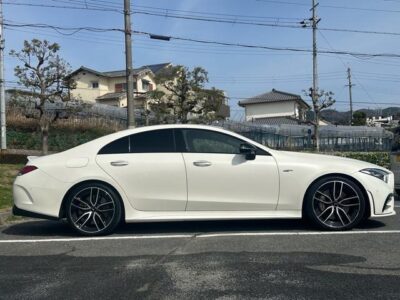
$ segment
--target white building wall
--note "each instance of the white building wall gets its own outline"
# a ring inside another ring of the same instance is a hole
[[[96,98],[109,92],[108,86],[108,82],[106,78],[100,77],[91,73],[85,72],[80,72],[74,78],[77,85],[75,90],[71,90],[71,95],[76,98],[78,98],[84,101],[91,102],[95,102]],[[99,82],[99,88],[92,88],[92,82]]]
[[[123,83],[127,82],[125,76],[110,78],[102,77],[88,72],[82,71],[74,77],[77,85],[75,89],[71,91],[71,96],[89,102],[96,102],[96,98],[103,95],[108,93],[115,92],[115,84]],[[142,93],[146,92],[143,88],[142,79],[147,80],[153,85],[153,89],[157,88],[156,87],[153,76],[147,74],[146,76],[140,77],[137,85],[138,91],[136,92]],[[92,88],[92,82],[99,82],[99,88]],[[122,100],[119,106],[126,106],[126,99]],[[106,104],[104,101],[101,102]],[[111,101],[110,103],[115,103]],[[133,79],[136,81],[136,78]]]
[[[287,101],[285,102],[278,102],[266,103],[252,104],[246,105],[245,110],[246,120],[250,120],[260,118],[276,117],[295,116],[297,117],[299,113],[298,104],[294,101]]]

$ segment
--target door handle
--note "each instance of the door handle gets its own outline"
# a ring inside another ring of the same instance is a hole
[[[199,167],[207,167],[212,165],[212,163],[211,162],[202,160],[203,161],[197,161],[193,162],[193,165]]]
[[[109,163],[113,166],[125,166],[129,164],[127,161],[114,161]]]

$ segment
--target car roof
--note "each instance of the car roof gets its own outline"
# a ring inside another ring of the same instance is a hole
[[[103,136],[89,142],[73,148],[66,151],[71,152],[96,153],[105,145],[113,141],[130,135],[148,131],[164,129],[198,129],[209,130],[226,134],[241,139],[257,146],[270,152],[270,149],[264,145],[260,144],[253,140],[247,138],[236,133],[222,128],[217,126],[204,125],[190,124],[167,124],[163,125],[156,125],[140,127],[129,129],[124,130]]]

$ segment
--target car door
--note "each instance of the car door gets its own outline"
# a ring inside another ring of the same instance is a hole
[[[163,129],[142,132],[121,138],[103,147],[98,154],[96,158],[98,165],[118,183],[125,192],[129,200],[135,209],[143,211],[184,211],[187,203],[187,197],[186,174],[184,161],[181,153],[176,151],[173,129]]]
[[[262,149],[257,149],[257,154],[255,160],[247,160],[245,155],[240,154],[240,146],[246,142],[233,136],[211,130],[187,129],[181,129],[179,138],[183,146],[183,154],[186,166],[188,185],[188,211],[234,211],[275,210],[278,201],[279,191],[279,178],[278,169],[274,158]]]

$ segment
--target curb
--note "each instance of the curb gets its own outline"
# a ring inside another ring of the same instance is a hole
[[[0,211],[0,225],[4,225],[6,224],[6,220],[11,216],[12,216],[12,210],[10,209],[6,209],[8,210]]]

